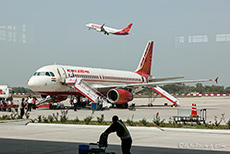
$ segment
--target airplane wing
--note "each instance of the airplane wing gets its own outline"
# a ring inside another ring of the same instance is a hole
[[[108,34],[106,35],[110,34],[104,29],[104,25],[105,25],[104,23],[101,27],[101,31],[105,33],[103,34]]]
[[[101,30],[104,30],[104,28],[103,28],[105,24],[104,23],[101,27]]]
[[[149,82],[156,82],[169,80],[178,79],[185,78],[183,77],[167,77],[165,78],[153,78],[149,79]]]
[[[100,90],[104,89],[113,88],[119,87],[120,88],[136,88],[140,87],[153,86],[162,85],[171,84],[186,83],[191,83],[202,82],[206,82],[213,81],[213,79],[201,79],[199,80],[188,80],[176,81],[160,82],[153,82],[145,83],[129,84],[113,85],[106,86],[104,85],[93,85],[93,87],[98,89],[98,90],[102,89]]]

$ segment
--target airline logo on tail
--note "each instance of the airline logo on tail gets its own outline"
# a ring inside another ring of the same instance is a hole
[[[153,53],[153,41],[149,41],[147,45],[146,44],[145,52],[144,52],[139,64],[136,70],[134,71],[137,73],[141,75],[150,76],[151,72],[152,55]]]
[[[130,30],[132,26],[132,23],[130,24],[125,28],[123,30],[124,32],[129,33]]]

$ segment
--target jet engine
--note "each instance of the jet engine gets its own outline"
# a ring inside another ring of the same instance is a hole
[[[112,89],[108,91],[107,96],[108,99],[111,103],[116,104],[123,104],[128,102],[132,100],[133,99],[133,95],[129,92],[127,90],[121,89]]]

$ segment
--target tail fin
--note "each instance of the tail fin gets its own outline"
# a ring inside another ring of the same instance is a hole
[[[130,24],[125,28],[123,30],[124,32],[129,33],[130,30],[132,26],[132,23]]]
[[[141,59],[139,64],[136,70],[134,71],[139,74],[143,74],[150,75],[151,71],[152,56],[153,50],[153,41],[149,41],[147,44]]]

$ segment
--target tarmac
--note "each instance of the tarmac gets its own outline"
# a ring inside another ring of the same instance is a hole
[[[47,124],[31,123],[24,125],[29,121],[23,120],[25,121],[18,120],[20,121],[6,121],[0,123],[1,132],[0,135],[0,142],[1,148],[0,153],[45,153],[56,153],[78,153],[78,145],[93,143],[98,142],[100,134],[109,126],[76,125],[54,124]],[[145,127],[128,127],[132,136],[133,141],[131,153],[135,154],[146,153],[144,154],[161,153],[220,153],[230,153],[230,130],[218,130],[169,128]],[[140,98],[134,99],[132,103],[136,103],[136,111],[125,109],[113,109],[93,112],[87,109],[82,109],[75,112],[72,110],[68,110],[68,118],[73,119],[77,117],[81,120],[90,115],[94,115],[94,120],[102,114],[105,114],[105,120],[111,120],[111,117],[116,114],[124,121],[133,118],[134,121],[138,121],[145,118],[149,121],[152,121],[154,115],[159,111],[161,119],[166,119],[166,123],[170,117],[176,115],[179,108],[191,108],[191,103],[196,103],[198,108],[207,108],[208,121],[214,122],[213,119],[216,115],[219,121],[221,114],[224,114],[225,119],[228,120],[230,116],[229,110],[230,108],[230,97],[190,97],[188,98],[180,98],[180,107],[163,106],[166,101],[164,98],[157,98],[154,103],[154,106],[148,107],[146,106],[151,100],[147,98]],[[120,144],[120,140],[114,133],[109,136],[107,152],[114,152],[117,154],[121,153]],[[30,118],[35,118],[39,115],[50,115],[54,113],[60,112],[60,110],[36,109],[38,110],[32,110]],[[0,114],[7,114],[7,112],[0,112]]]
[[[148,98],[136,98],[129,104],[134,103],[136,107],[136,111],[125,109],[114,109],[114,108],[107,110],[99,111],[95,111],[93,114],[91,109],[82,109],[75,112],[74,113],[73,109],[69,110],[68,115],[69,119],[73,119],[77,117],[82,120],[87,116],[94,115],[94,120],[102,114],[104,114],[106,121],[110,121],[112,116],[116,114],[124,121],[128,119],[132,119],[136,121],[142,120],[144,117],[147,121],[152,122],[154,116],[159,112],[161,119],[165,119],[165,122],[168,122],[170,117],[178,115],[178,110],[182,109],[191,110],[192,106],[192,102],[196,104],[197,109],[206,108],[207,110],[207,117],[206,122],[214,123],[214,119],[216,115],[218,122],[220,119],[223,113],[226,121],[230,119],[230,111],[229,113],[230,105],[230,97],[185,97],[183,98],[178,98],[180,102],[180,107],[171,107],[172,103],[164,98],[158,98],[154,99]],[[38,115],[44,115],[46,116],[54,114],[58,112],[60,113],[60,110],[50,110],[46,108],[41,108],[36,110],[32,110],[30,117],[31,119],[37,118]],[[67,106],[69,106],[69,100],[62,102]],[[152,102],[154,100],[153,105],[149,107],[148,104]],[[0,112],[0,115],[8,113],[6,112]],[[16,99],[15,102],[18,103],[20,99]],[[163,105],[167,102],[167,106]]]

